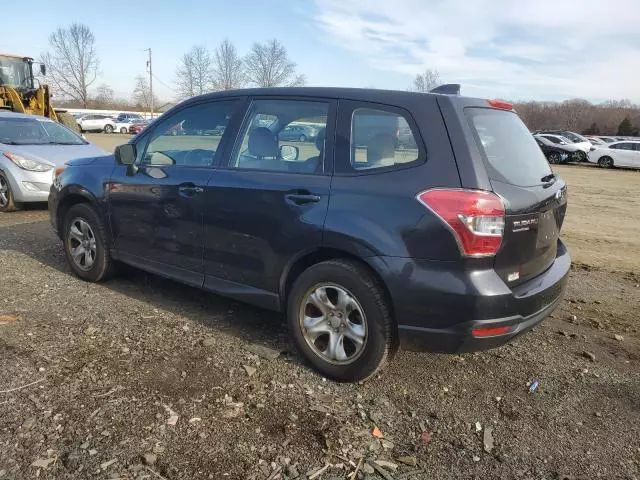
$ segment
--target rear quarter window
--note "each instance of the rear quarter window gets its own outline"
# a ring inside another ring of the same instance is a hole
[[[475,107],[467,107],[465,112],[473,131],[478,146],[483,156],[490,179],[519,186],[531,186],[543,184],[541,179],[551,173],[551,169],[544,155],[532,135],[516,113],[503,110]]]

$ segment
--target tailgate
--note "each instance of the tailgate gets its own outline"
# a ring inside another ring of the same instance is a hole
[[[505,205],[506,218],[502,244],[495,258],[495,269],[506,283],[516,285],[543,272],[556,260],[557,242],[567,206],[566,186],[563,180],[552,173],[547,161],[532,135],[514,111],[487,108],[469,107],[464,110],[474,132],[479,148],[483,154],[486,168],[493,191],[502,197]]]

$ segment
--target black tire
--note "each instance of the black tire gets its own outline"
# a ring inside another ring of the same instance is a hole
[[[587,156],[585,152],[580,150],[574,152],[574,158],[575,158],[577,162],[586,162],[587,160]]]
[[[111,125],[106,124],[104,128],[104,133],[110,134],[113,133],[114,127]]]
[[[13,193],[9,182],[6,176],[3,172],[0,172],[0,212],[11,212],[16,210],[20,207],[16,203],[14,199]]]
[[[341,382],[353,382],[365,380],[373,376],[383,368],[396,351],[396,342],[395,325],[385,293],[378,281],[367,268],[355,262],[344,260],[329,260],[317,264],[304,271],[295,281],[288,298],[287,307],[287,320],[295,345],[305,359],[323,376]],[[361,351],[350,364],[333,364],[314,351],[305,338],[299,315],[303,306],[302,304],[308,293],[318,286],[327,283],[339,286],[351,294],[363,311],[366,324],[366,334]]]
[[[550,152],[548,156],[548,162],[551,164],[557,164],[561,163],[561,155],[557,152]]]
[[[120,130],[121,135],[122,134],[124,134],[128,133],[128,131],[126,127],[122,127]],[[175,136],[175,133],[174,134]]]
[[[614,167],[614,163],[612,158],[608,156],[604,156],[598,159],[598,165],[602,168],[612,168]]]
[[[299,140],[300,142],[304,142],[308,139],[307,138],[303,133],[302,135],[300,135]]]
[[[106,242],[106,228],[92,207],[84,203],[72,205],[65,217],[63,235],[64,248],[66,259],[76,276],[86,281],[95,282],[99,282],[107,280],[114,272],[115,266]],[[71,224],[78,219],[84,220],[90,227],[92,235],[95,240],[95,257],[93,264],[90,268],[84,269],[77,265],[72,256],[71,251],[73,247],[71,231]]]

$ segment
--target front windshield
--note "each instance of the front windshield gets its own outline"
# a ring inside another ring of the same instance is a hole
[[[43,121],[25,118],[5,118],[0,118],[0,143],[18,145],[33,145],[48,144],[71,145],[80,145],[88,143],[79,136],[62,125],[52,121]]]
[[[7,85],[14,88],[33,88],[33,85],[31,77],[31,69],[30,64],[21,58],[7,57],[0,56],[0,85]]]

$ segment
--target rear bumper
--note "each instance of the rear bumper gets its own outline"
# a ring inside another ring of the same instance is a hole
[[[558,240],[558,249],[555,261],[545,272],[526,282],[510,289],[492,268],[481,270],[458,269],[447,262],[431,262],[387,257],[372,264],[386,280],[393,301],[400,343],[406,349],[447,353],[476,351],[497,347],[532,328],[554,311],[565,292],[571,261],[568,251],[562,242]],[[479,337],[473,335],[473,329],[508,327],[503,334]],[[381,272],[379,268],[386,268],[386,272]]]

